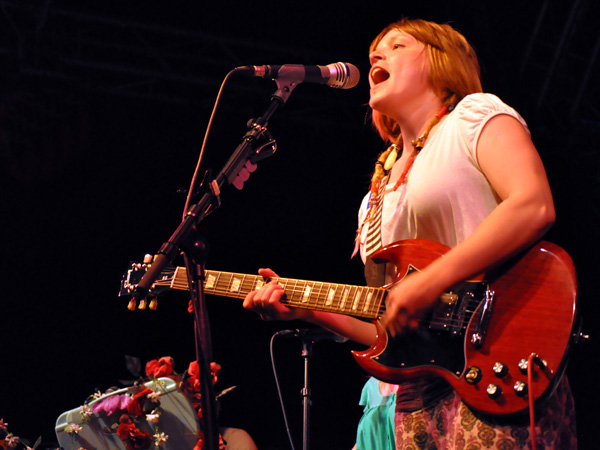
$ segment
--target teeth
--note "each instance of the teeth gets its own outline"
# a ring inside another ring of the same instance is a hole
[[[375,67],[371,72],[370,76],[374,84],[378,84],[382,82],[387,80],[390,76],[388,72],[378,67]]]

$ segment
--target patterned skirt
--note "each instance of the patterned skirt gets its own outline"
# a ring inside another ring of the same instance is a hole
[[[468,408],[453,390],[431,406],[412,411],[398,407],[395,417],[396,450],[480,450],[491,449],[506,450],[531,449],[529,417],[502,421],[486,418],[478,415]],[[541,405],[535,407],[535,434],[537,450],[577,450],[577,441],[574,402],[565,376],[552,395]]]

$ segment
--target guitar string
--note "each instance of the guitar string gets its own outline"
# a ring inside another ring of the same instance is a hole
[[[348,292],[346,301],[357,302],[356,308],[365,308],[364,303],[369,295],[373,296],[369,299],[374,306],[381,300],[383,289],[360,286],[281,278],[279,280],[288,295],[292,297],[293,302],[300,302],[309,305],[320,305],[323,301],[330,302],[333,309],[337,310],[340,306],[335,303],[342,303],[338,293]],[[215,294],[232,295],[232,284],[234,280],[241,280],[238,284],[239,295],[246,295],[242,292],[248,292],[256,288],[258,281],[263,281],[259,276],[224,272],[219,272],[216,277],[215,288],[211,288]],[[184,276],[186,270],[180,270],[178,274],[173,275],[172,279],[156,281],[157,285],[174,287],[183,290],[187,289],[187,280]],[[476,300],[462,300],[462,311],[466,317],[471,315],[480,302]],[[380,306],[380,311],[385,311],[385,303]],[[333,299],[329,298],[332,290],[334,292]],[[443,317],[443,323],[447,323],[448,319]],[[175,273],[174,269],[165,273]],[[300,297],[299,301],[293,297]],[[308,295],[308,300],[303,299]],[[293,287],[289,287],[293,283]],[[375,309],[370,307],[367,309]]]
[[[322,282],[309,282],[291,279],[280,279],[288,294],[293,297],[305,297],[307,286],[310,290],[310,297],[316,300],[299,300],[309,306],[320,305],[324,301],[328,301],[330,292],[333,288],[335,293],[331,303],[330,310],[339,311],[339,305],[335,304],[342,301],[335,295],[348,289],[349,293],[346,302],[350,297],[353,290],[355,296],[360,292],[356,307],[347,310],[350,312],[354,312],[362,307],[364,311],[364,293],[374,296],[370,299],[374,307],[380,301],[381,289],[358,286],[344,285]],[[242,279],[238,288],[243,292],[250,292],[261,278],[257,276],[222,272],[217,275],[217,287],[213,289],[215,294],[232,295],[231,286],[234,279]],[[462,311],[464,318],[449,319],[448,317],[439,317],[439,321],[432,319],[429,323],[433,325],[446,325],[455,326],[463,323],[470,318],[480,302],[474,300],[470,301],[463,301]],[[187,283],[179,283],[176,275],[172,285],[181,289],[186,289]],[[157,282],[158,285],[170,285],[170,280]],[[381,304],[379,310],[380,314],[385,312],[385,304]],[[367,311],[372,313],[375,308],[367,306]],[[288,284],[294,284],[293,288],[289,289]],[[220,278],[226,278],[224,283]],[[355,298],[350,300],[354,304]],[[318,290],[316,294],[311,291]],[[433,316],[438,312],[434,310]],[[439,316],[444,314],[439,312]]]
[[[352,307],[341,309],[353,315],[364,316],[373,316],[377,310],[379,316],[385,312],[385,304],[380,305],[379,310],[375,307],[380,300],[383,289],[321,282],[302,282],[303,286],[297,287],[301,280],[285,279],[279,279],[288,295],[292,297],[291,306],[309,307],[316,306],[331,311],[340,311],[341,298],[335,298],[331,300],[331,305],[322,305],[329,300],[329,289],[333,288],[336,293],[343,292],[345,288],[356,291],[365,291],[374,294],[371,300],[373,305],[364,310],[365,306],[361,304],[365,299],[359,299],[356,308]],[[447,316],[444,312],[434,311],[431,320],[424,322],[430,326],[446,327],[455,329],[460,328],[465,329],[473,313],[480,302],[476,300],[462,301],[463,308],[460,312],[449,313],[452,317]],[[240,293],[231,293],[231,283],[236,274],[228,274],[227,281],[217,281],[215,288],[210,288],[213,294],[227,296],[237,295],[242,298],[246,293],[255,288],[256,282],[261,278],[254,276],[249,280],[245,279],[239,285]],[[187,282],[181,282],[176,279],[172,284],[174,288],[182,290],[187,289]],[[310,293],[310,297],[315,300],[302,301],[306,293],[306,285],[312,290],[318,290],[318,293]],[[165,286],[171,285],[170,281],[161,280],[155,284]],[[453,317],[461,312],[465,316],[462,318]],[[291,289],[286,285],[295,284]],[[361,298],[365,292],[360,292]],[[249,278],[243,274],[242,278]],[[355,303],[353,299],[348,303]]]

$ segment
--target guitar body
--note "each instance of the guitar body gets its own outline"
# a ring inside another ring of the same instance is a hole
[[[364,352],[353,352],[353,356],[363,369],[383,381],[394,383],[429,376],[440,377],[447,381],[471,408],[492,415],[511,415],[527,409],[529,395],[535,401],[551,392],[560,379],[565,368],[567,351],[575,327],[576,279],[574,266],[568,254],[557,245],[542,240],[519,258],[510,261],[485,277],[485,281],[465,282],[454,291],[460,299],[451,305],[441,302],[422,325],[414,332],[395,338],[388,335],[377,321],[378,334],[376,343]],[[392,262],[397,268],[396,282],[408,275],[413,267],[418,271],[444,254],[449,249],[441,244],[420,240],[405,240],[382,249],[374,257]],[[526,368],[524,374],[519,365],[522,359],[526,361],[533,352],[545,363],[532,364],[532,385],[528,384]],[[482,320],[487,286],[494,294]],[[484,333],[480,345],[472,343],[471,338],[475,332]],[[526,383],[525,392],[515,389],[515,384]],[[508,371],[494,372],[494,365]],[[488,386],[492,386],[492,397],[488,392]]]

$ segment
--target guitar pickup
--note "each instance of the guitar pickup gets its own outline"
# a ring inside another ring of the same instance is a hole
[[[485,299],[482,306],[482,310],[478,320],[474,331],[471,337],[471,342],[476,348],[480,348],[483,344],[489,322],[491,316],[493,305],[494,296],[495,292],[489,289],[487,289],[485,293]]]

